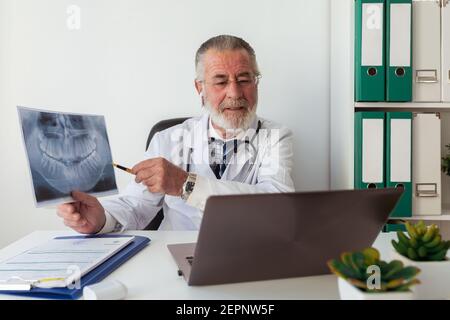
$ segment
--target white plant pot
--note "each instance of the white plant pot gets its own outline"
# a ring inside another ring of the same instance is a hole
[[[352,285],[344,279],[339,277],[338,280],[338,284],[340,296],[341,300],[410,300],[414,299],[414,294],[412,291],[404,292],[391,292],[375,293],[371,293],[365,292],[356,287]]]
[[[450,260],[438,261],[414,261],[404,256],[393,250],[391,253],[391,258],[395,260],[399,260],[403,262],[405,266],[414,266],[420,269],[421,271],[417,276],[421,283],[412,287],[412,291],[415,293],[417,299],[450,299]]]

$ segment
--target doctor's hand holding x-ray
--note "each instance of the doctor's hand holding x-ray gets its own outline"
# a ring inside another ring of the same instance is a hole
[[[203,43],[196,53],[196,72],[195,87],[200,96],[205,112],[201,117],[188,119],[184,123],[155,134],[145,155],[145,160],[131,168],[136,179],[115,199],[104,200],[100,203],[95,197],[79,192],[73,192],[74,203],[60,205],[57,210],[66,225],[81,233],[101,233],[131,229],[144,229],[162,207],[164,212],[164,217],[159,230],[198,230],[207,198],[212,195],[248,193],[281,192],[293,192],[294,187],[291,175],[293,163],[292,134],[287,128],[257,117],[258,85],[260,75],[253,48],[242,39],[231,36],[217,36]],[[181,139],[183,152],[173,152]],[[175,154],[183,154],[189,158],[175,159]],[[186,134],[192,138],[183,140]],[[254,137],[249,141],[250,131]]]
[[[163,158],[154,158],[140,162],[132,168],[132,173],[136,175],[135,182],[144,184],[150,192],[166,194],[176,196],[181,196],[183,184],[186,180],[188,173]],[[73,191],[71,195],[75,202],[58,205],[57,214],[64,220],[64,224],[69,227],[80,233],[90,234],[99,232],[105,224],[106,220],[105,210],[96,197],[83,192]]]

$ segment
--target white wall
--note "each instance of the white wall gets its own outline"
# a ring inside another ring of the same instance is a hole
[[[346,1],[331,1],[330,16],[331,29],[330,40],[330,141],[330,185],[331,189],[349,189],[353,188],[353,175],[354,155],[353,151],[354,141],[353,133],[354,125],[354,97],[353,93],[354,79],[354,51],[353,46],[354,36],[354,0]]]
[[[148,131],[155,122],[165,118],[194,115],[200,112],[199,100],[194,91],[194,54],[199,45],[209,37],[224,33],[238,35],[250,42],[256,51],[263,78],[260,86],[259,115],[283,123],[292,129],[295,135],[295,181],[297,190],[316,190],[329,188],[329,113],[330,7],[329,0],[262,0],[254,1],[232,0],[37,0],[0,0],[0,154],[0,248],[34,230],[64,228],[52,209],[34,209],[31,186],[19,129],[16,105],[49,108],[56,110],[105,114],[114,158],[118,162],[131,166],[141,159]],[[66,28],[67,8],[71,3],[81,7],[81,29],[76,31]],[[117,172],[119,188],[123,188],[130,179],[129,174]]]

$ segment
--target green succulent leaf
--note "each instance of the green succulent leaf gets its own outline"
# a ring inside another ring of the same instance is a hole
[[[404,283],[404,279],[402,278],[398,278],[396,279],[391,280],[387,283],[386,287],[389,289],[391,289],[396,288],[400,286]]]
[[[441,251],[447,247],[447,246],[446,242],[442,242],[440,243],[436,246],[432,248],[428,248],[428,251],[430,255],[434,254],[440,251]]]
[[[402,243],[394,241],[396,240],[391,240],[391,242],[396,251],[400,254],[404,256],[407,256],[407,247],[402,244]]]
[[[410,288],[411,286],[420,284],[420,281],[418,279],[414,279],[412,280],[407,282],[400,286],[399,286],[392,291],[401,292],[410,291]]]
[[[447,250],[446,248],[428,257],[430,261],[440,261],[445,260],[447,252]]]
[[[425,246],[421,246],[421,248],[420,246],[417,252],[420,258],[425,258],[427,255],[427,248]]]
[[[359,279],[364,278],[364,271],[360,269],[357,263],[354,259],[353,253],[349,252],[345,252],[341,254],[341,259],[344,264],[349,268],[352,270],[355,275],[353,278],[357,278]]]
[[[397,235],[399,242],[403,244],[404,246],[408,246],[410,242],[409,243],[410,239],[411,238],[407,237],[405,233],[401,231],[397,231]]]
[[[428,248],[432,248],[440,244],[442,239],[440,234],[436,234],[438,235],[435,235],[434,239],[429,242],[424,244],[424,246]]]
[[[427,230],[427,226],[425,224],[423,220],[421,220],[415,225],[415,229],[416,229],[419,236],[420,236],[424,235]]]
[[[374,248],[367,248],[362,251],[362,252],[365,258],[365,261],[364,261],[367,266],[376,264],[380,259],[380,254],[378,250]]]
[[[389,279],[391,279],[393,275],[403,269],[403,264],[401,261],[397,260],[394,260],[389,263],[388,264],[388,271],[384,276],[384,278]]]
[[[386,262],[381,260],[381,261],[378,262],[378,267],[379,265],[380,269],[382,275],[386,274],[389,270],[388,267],[389,269],[389,264]]]
[[[409,247],[407,250],[408,257],[412,260],[413,260],[417,261],[419,257],[415,250],[413,249],[415,248]]]
[[[435,224],[432,224],[427,230],[423,236],[422,239],[424,242],[428,242],[432,240],[434,238],[435,234],[439,232],[439,230]]]
[[[417,238],[412,237],[409,242],[410,242],[410,246],[415,249],[418,249],[419,245]]]
[[[408,267],[405,267],[393,274],[389,277],[386,277],[388,281],[394,278],[402,278],[408,280],[414,278],[419,272],[420,274],[420,269],[416,267],[410,266],[406,266]]]
[[[407,223],[406,221],[405,226],[410,237],[411,238],[417,238],[418,236],[418,234],[414,226],[412,225],[408,222]]]
[[[328,262],[328,266],[331,271],[340,277],[345,279],[352,278],[358,278],[359,274],[339,260],[331,260]]]
[[[366,269],[365,261],[365,257],[363,253],[361,252],[354,252],[353,254],[352,252],[351,259],[353,264],[360,272],[364,273]]]

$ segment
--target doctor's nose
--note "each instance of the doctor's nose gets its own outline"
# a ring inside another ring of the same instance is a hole
[[[243,91],[241,86],[235,81],[230,81],[226,89],[227,90],[226,94],[227,98],[237,99],[243,97]]]

